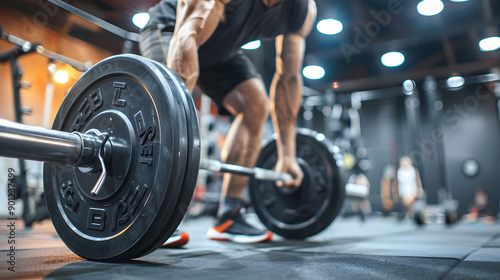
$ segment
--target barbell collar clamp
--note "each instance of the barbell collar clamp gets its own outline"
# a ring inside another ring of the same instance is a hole
[[[106,167],[103,159],[104,149],[105,144],[107,143],[109,138],[109,134],[107,133],[102,133],[96,129],[92,129],[86,132],[86,134],[94,134],[102,140],[102,141],[99,146],[97,158],[98,156],[101,172],[101,174],[98,180],[91,191],[92,196],[97,196],[105,181],[107,173]]]

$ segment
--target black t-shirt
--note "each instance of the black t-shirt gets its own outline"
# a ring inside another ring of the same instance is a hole
[[[233,0],[225,6],[225,19],[221,21],[212,35],[199,49],[199,53],[203,60],[200,59],[200,64],[208,65],[231,57],[233,53],[239,50],[241,46],[253,40],[276,37],[281,34],[285,34],[298,31],[302,26],[306,18],[308,7],[308,0],[284,0],[273,7],[269,7],[264,4],[262,0]],[[175,17],[177,0],[164,0],[150,9],[151,19],[148,25],[158,26],[163,31],[173,31],[175,26]]]

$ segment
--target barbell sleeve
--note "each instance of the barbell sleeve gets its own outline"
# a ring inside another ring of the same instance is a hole
[[[54,162],[72,166],[87,167],[93,165],[97,157],[102,141],[98,136],[87,134],[65,132],[17,123],[0,118],[0,156],[7,157],[46,162]]]
[[[245,167],[236,165],[223,163],[219,161],[207,159],[201,159],[200,164],[200,169],[203,169],[215,172],[224,172],[238,175],[251,176],[255,177],[256,179],[276,181],[288,181],[293,180],[292,174],[276,172],[272,170],[254,167],[254,168]]]

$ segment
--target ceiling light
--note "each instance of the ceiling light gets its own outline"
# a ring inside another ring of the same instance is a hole
[[[329,18],[330,19],[324,19],[318,22],[316,27],[319,32],[326,35],[334,35],[340,33],[343,29],[343,24],[338,20],[333,19]]]
[[[261,45],[261,41],[259,40],[256,40],[249,42],[242,46],[241,48],[247,50],[253,50],[258,49]]]
[[[459,76],[453,76],[449,78],[448,78],[446,83],[448,88],[455,89],[459,88],[463,86],[465,82],[465,80],[463,77]]]
[[[417,6],[417,12],[424,16],[433,16],[439,14],[444,8],[444,3],[440,0],[422,0]]]
[[[150,15],[149,14],[145,12],[135,14],[132,18],[132,21],[137,27],[142,29],[143,28],[146,26],[150,19]]]
[[[479,44],[481,51],[487,52],[488,51],[492,51],[496,50],[500,48],[500,37],[489,37],[480,41]]]
[[[325,75],[325,71],[323,67],[315,65],[309,65],[304,68],[302,72],[304,76],[305,77],[312,80],[315,80],[323,78]]]
[[[403,82],[403,91],[405,95],[412,95],[415,89],[416,85],[416,84],[412,79],[411,81],[410,79]]]
[[[404,63],[405,59],[404,55],[400,52],[388,52],[381,57],[381,61],[384,66],[389,67],[395,67],[399,66]]]

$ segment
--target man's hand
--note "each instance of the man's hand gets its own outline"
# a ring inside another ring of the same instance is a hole
[[[290,188],[299,187],[303,179],[304,175],[300,167],[297,162],[296,158],[289,158],[285,159],[278,159],[278,161],[275,168],[275,171],[279,172],[288,173],[292,175],[293,176],[293,180],[284,182],[278,181],[276,183],[278,187],[286,187]]]

